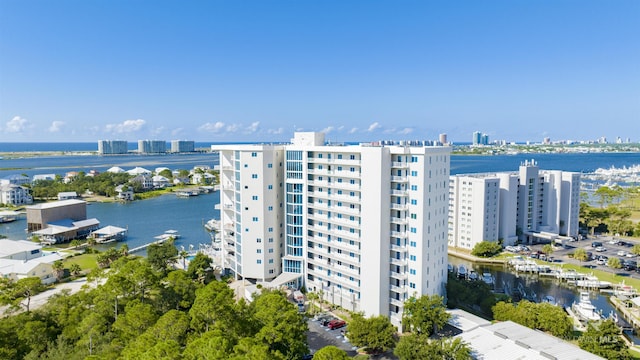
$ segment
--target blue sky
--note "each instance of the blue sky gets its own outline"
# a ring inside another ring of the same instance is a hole
[[[364,141],[386,139],[435,139],[443,132],[454,142],[469,142],[473,131],[487,132],[491,140],[532,141],[569,139],[626,138],[640,142],[640,0],[599,1],[580,0],[490,1],[272,1],[0,0],[0,142],[91,141],[102,139],[186,139],[198,141],[288,141],[294,131],[327,131],[327,138],[334,141]]]

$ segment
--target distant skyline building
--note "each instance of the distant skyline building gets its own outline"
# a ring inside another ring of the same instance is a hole
[[[128,154],[128,145],[127,141],[121,140],[98,140],[98,154],[102,155],[121,154]]]
[[[220,201],[224,267],[237,277],[257,281],[269,281],[277,285],[287,283],[305,287],[307,291],[321,293],[324,300],[352,311],[361,311],[368,315],[388,315],[394,325],[400,326],[405,300],[414,295],[435,294],[443,295],[447,276],[447,228],[448,186],[451,148],[447,146],[424,146],[425,142],[405,142],[401,145],[377,142],[357,145],[326,145],[323,133],[297,132],[289,145],[212,145],[212,150],[220,152],[221,197]]]
[[[195,142],[193,141],[181,140],[172,140],[171,143],[171,152],[173,153],[177,153],[194,152],[195,150]]]
[[[444,145],[444,144],[448,144],[447,139],[447,135],[446,133],[442,133],[440,134],[439,135],[439,142]]]
[[[449,182],[450,192],[448,243],[452,247],[471,249],[480,241],[497,241],[502,240],[504,245],[513,245],[518,239],[528,244],[565,237],[578,237],[580,173],[555,170],[540,170],[535,161],[524,161],[517,172],[508,172],[452,175]]]
[[[489,136],[486,134],[479,132],[481,131],[476,131],[473,133],[472,140],[472,144],[476,146],[481,145],[488,145],[489,143]]]
[[[138,153],[143,154],[151,154],[166,153],[166,140],[138,140]]]

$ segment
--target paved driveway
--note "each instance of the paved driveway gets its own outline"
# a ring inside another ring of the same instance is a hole
[[[323,326],[317,321],[311,319],[307,321],[309,330],[307,334],[308,342],[311,352],[314,353],[321,348],[327,346],[332,345],[346,351],[349,356],[355,356],[357,348],[348,342],[343,335],[343,331],[345,331],[346,327],[339,329],[330,330],[329,328]]]

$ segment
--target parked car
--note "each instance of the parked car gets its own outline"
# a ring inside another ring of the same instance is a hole
[[[328,326],[332,321],[337,320],[335,317],[331,317],[324,319],[320,322],[322,326]]]
[[[327,326],[331,330],[340,328],[346,326],[346,322],[343,320],[337,319],[333,319],[335,320],[330,321]]]
[[[626,261],[623,266],[624,269],[628,271],[632,271],[636,270],[638,266],[636,261]]]
[[[591,246],[593,247],[591,248],[596,248],[601,247],[603,246],[602,242],[592,242]]]
[[[602,252],[607,251],[605,250],[607,249],[602,246],[598,246],[600,247],[596,247],[595,251],[600,252]]]

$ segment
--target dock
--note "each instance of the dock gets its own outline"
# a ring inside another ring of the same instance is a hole
[[[128,250],[128,253],[133,253],[141,251],[147,248],[152,245],[160,244],[164,243],[167,239],[160,239],[155,241],[154,241]]]

